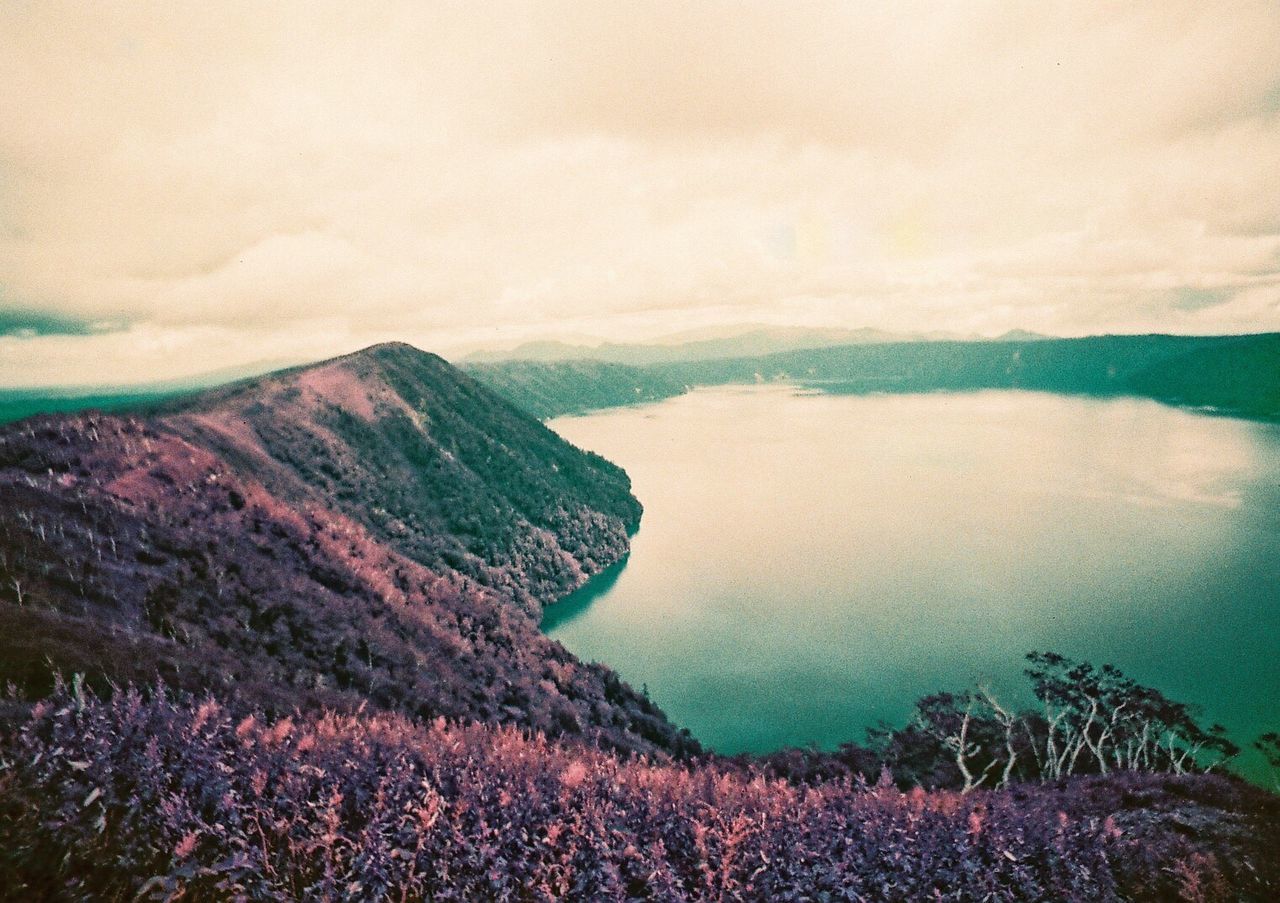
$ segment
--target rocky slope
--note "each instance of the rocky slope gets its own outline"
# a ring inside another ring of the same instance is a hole
[[[156,673],[180,686],[238,692],[259,703],[280,707],[319,701],[345,707],[360,705],[536,728],[552,734],[582,734],[620,750],[683,752],[693,745],[654,708],[603,667],[583,665],[536,629],[540,608],[623,555],[641,513],[624,472],[599,457],[581,452],[440,359],[405,345],[386,345],[320,364],[253,379],[169,403],[145,416],[80,415],[29,419],[0,428],[0,660],[0,676],[40,693],[51,668],[86,671],[98,680],[146,679]]]

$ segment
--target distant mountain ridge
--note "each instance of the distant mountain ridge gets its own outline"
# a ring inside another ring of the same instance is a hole
[[[782,352],[835,346],[945,341],[982,341],[982,337],[961,335],[947,332],[897,333],[871,328],[848,329],[824,327],[745,325],[735,327],[723,327],[694,330],[641,343],[572,344],[558,341],[527,342],[510,350],[475,352],[461,359],[464,364],[492,363],[517,360],[547,362],[590,360],[634,366],[759,356]],[[1046,337],[1015,329],[993,341],[1023,341]]]
[[[673,397],[698,386],[738,383],[791,382],[834,393],[962,391],[985,389],[1018,389],[1098,395],[1135,395],[1181,406],[1256,419],[1280,419],[1280,333],[1233,336],[1115,335],[1065,339],[1011,334],[985,341],[917,341],[828,346],[741,357],[675,361],[637,367],[591,361],[509,361],[463,365],[466,371],[533,415],[544,419],[594,409]]]
[[[297,361],[274,360],[223,368],[186,377],[123,385],[48,386],[37,388],[0,388],[0,424],[35,414],[45,414],[92,409],[111,410],[136,407],[168,398],[176,394],[196,391],[261,375],[297,364]]]
[[[365,703],[412,713],[527,726],[555,735],[582,735],[616,749],[657,753],[697,748],[654,707],[601,666],[583,665],[537,630],[539,609],[622,556],[641,513],[624,471],[596,456],[580,451],[436,356],[402,344],[381,347],[171,400],[143,415],[86,414],[33,418],[0,429],[0,674],[37,692],[53,666],[87,673],[92,681],[163,679],[193,689],[236,690],[255,702],[284,708],[317,702],[349,709]]]
[[[1080,394],[1142,396],[1168,403],[1258,419],[1280,419],[1280,333],[1233,336],[1116,335],[1022,341],[939,342],[830,347],[727,360],[685,362],[651,367],[656,377],[683,380],[688,386],[788,380],[832,392],[854,393],[1000,389],[1021,389]]]

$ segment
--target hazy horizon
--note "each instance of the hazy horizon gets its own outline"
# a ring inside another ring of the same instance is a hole
[[[1280,330],[1280,6],[1264,2],[1088,6],[1012,3],[681,4],[328,4],[8,4],[0,8],[0,115],[0,386],[95,385],[163,380],[266,361],[318,359],[394,338],[448,355],[542,339],[625,342],[738,323],[997,336],[1013,328],[1063,336],[1103,333],[1242,333]]]

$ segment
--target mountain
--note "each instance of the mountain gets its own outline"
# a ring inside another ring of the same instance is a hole
[[[721,327],[690,331],[659,338],[647,343],[582,345],[553,341],[529,342],[507,351],[475,352],[464,358],[463,363],[472,364],[519,360],[549,362],[576,360],[592,360],[634,366],[755,356],[793,350],[845,345],[955,340],[963,337],[948,333],[898,334],[869,328],[853,329],[821,328],[747,324],[736,327]]]
[[[358,705],[536,728],[552,735],[581,735],[622,751],[683,752],[695,747],[659,711],[605,668],[580,663],[536,627],[541,608],[624,555],[641,513],[624,471],[594,455],[581,452],[441,359],[405,345],[382,345],[348,356],[170,400],[144,414],[43,416],[0,427],[0,672],[34,693],[47,688],[49,667],[87,672],[97,683],[162,677],[174,686],[237,693],[260,705]]]
[[[992,341],[1030,341],[1047,340],[1053,337],[1030,331],[1019,329],[1012,329],[994,338]]]
[[[1171,404],[1255,419],[1280,419],[1280,334],[1230,336],[1118,335],[1063,339],[1027,333],[1009,333],[990,340],[885,342],[822,347],[740,357],[674,361],[635,367],[591,361],[512,361],[463,365],[466,371],[504,397],[540,418],[670,397],[696,386],[771,381],[791,382],[834,393],[961,391],[988,389],[1016,389],[1109,396],[1127,395],[1151,398]]]
[[[181,436],[247,468],[277,495],[294,503],[323,503],[360,522],[377,540],[435,570],[452,570],[513,597],[535,615],[541,604],[570,591],[626,552],[626,533],[638,527],[641,510],[623,470],[597,456],[581,452],[439,358],[405,345],[383,345],[343,358],[215,389],[164,407],[166,425]]]
[[[115,410],[133,408],[174,396],[260,375],[294,365],[299,362],[276,360],[220,369],[188,377],[129,385],[55,386],[36,388],[0,388],[0,424],[34,415],[89,410]]]
[[[1173,404],[1212,409],[1219,412],[1263,419],[1280,419],[1280,333],[1233,339],[1193,349],[1184,354],[1156,362],[1129,377],[1129,383],[1135,392]]]
[[[537,361],[552,362],[575,360],[603,360],[605,356],[592,354],[595,350],[608,347],[606,343],[596,344],[576,344],[555,340],[537,340],[523,343],[511,349],[503,351],[480,350],[469,353],[458,362],[463,365],[510,361],[515,360],[533,362]]]
[[[1017,389],[1096,395],[1133,395],[1263,419],[1280,418],[1280,334],[1235,336],[1116,335],[1085,338],[912,343],[832,347],[725,360],[693,361],[651,367],[653,374],[694,385],[780,381],[792,381],[831,392],[916,392],[946,390]]]

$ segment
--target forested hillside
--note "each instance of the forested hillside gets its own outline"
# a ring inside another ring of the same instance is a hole
[[[688,389],[679,373],[662,373],[653,369],[587,360],[583,361],[543,362],[515,360],[503,362],[465,365],[464,371],[517,406],[543,420],[603,408],[654,401],[681,394]]]
[[[1280,335],[1265,334],[1250,336],[1101,336],[1073,339],[984,342],[941,342],[848,346],[782,353],[761,357],[685,363],[653,368],[657,373],[695,385],[789,380],[834,392],[915,392],[944,390],[1017,389],[1096,395],[1136,395],[1259,418],[1280,417]]]
[[[0,673],[33,694],[47,688],[51,669],[86,672],[99,688],[107,681],[164,679],[180,686],[238,692],[262,704],[361,705],[532,727],[554,734],[583,734],[619,748],[680,752],[691,746],[654,707],[601,666],[584,666],[540,633],[535,622],[542,607],[622,556],[641,512],[621,469],[569,445],[438,358],[405,346],[380,346],[358,354],[182,399],[149,416],[79,415],[30,419],[0,429]]]
[[[676,360],[637,367],[586,360],[533,362],[519,360],[467,365],[467,371],[515,404],[542,419],[677,395],[695,386],[768,381],[792,382],[835,393],[964,391],[987,389],[1016,389],[1106,396],[1133,395],[1221,413],[1258,419],[1280,419],[1280,334],[1237,336],[1099,336],[1074,339],[1011,336],[991,341],[924,341],[859,343],[728,358]]]

